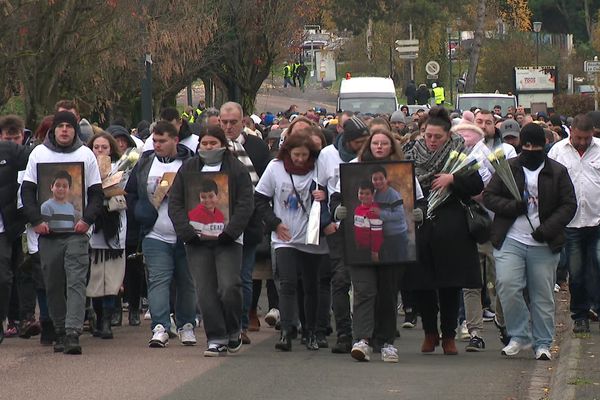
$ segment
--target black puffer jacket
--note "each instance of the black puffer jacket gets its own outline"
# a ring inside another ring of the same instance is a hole
[[[544,166],[540,172],[538,182],[539,215],[541,224],[538,229],[552,251],[556,253],[560,251],[565,242],[564,229],[574,216],[577,209],[576,197],[573,185],[566,168],[559,163],[546,157]],[[508,232],[518,216],[522,214],[520,201],[515,200],[496,172],[486,188],[483,197],[485,206],[495,213],[491,235],[491,242],[495,248],[500,249]],[[519,192],[523,194],[525,183],[525,176],[519,158],[514,158],[509,161]]]
[[[0,210],[7,238],[11,241],[15,239],[24,231],[25,219],[21,212],[17,211],[17,192],[19,186],[17,182],[18,172],[25,169],[32,148],[18,145],[12,142],[4,141],[0,141]]]

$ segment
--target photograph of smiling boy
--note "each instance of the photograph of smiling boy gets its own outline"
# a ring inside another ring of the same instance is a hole
[[[39,208],[44,219],[48,223],[50,231],[55,232],[73,232],[75,225],[82,215],[83,203],[84,198],[83,189],[83,165],[80,163],[42,163],[38,165],[38,174],[41,183],[38,189],[38,197],[41,204]]]
[[[186,208],[188,212],[189,223],[193,226],[200,239],[207,240],[216,240],[219,234],[223,231],[229,220],[230,213],[229,208],[229,198],[228,177],[226,174],[218,172],[197,172],[193,173],[185,173],[184,178],[187,190],[186,197]]]
[[[348,163],[340,165],[340,185],[342,197],[342,203],[348,210],[348,219],[352,218],[353,223],[346,223],[342,224],[345,245],[344,256],[348,265],[382,264],[399,264],[417,262],[416,247],[415,226],[412,214],[415,201],[414,170],[412,162],[402,161],[383,161],[381,162],[368,162]],[[364,194],[359,200],[360,189],[366,181],[374,187],[372,204],[368,209],[370,217],[381,220],[382,234],[382,241],[376,256],[372,253],[369,257],[365,257],[365,251],[357,242],[354,222],[361,218],[366,210]]]

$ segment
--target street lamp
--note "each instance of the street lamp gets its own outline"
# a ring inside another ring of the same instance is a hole
[[[536,67],[539,66],[539,34],[541,30],[542,24],[542,22],[536,21],[538,22],[533,22],[533,29],[536,34]]]
[[[449,71],[449,75],[450,97],[450,101],[452,105],[453,103],[453,84],[452,80],[453,75],[452,72],[452,68],[451,37],[452,29],[449,25],[446,29],[446,30],[448,37],[448,49]]]

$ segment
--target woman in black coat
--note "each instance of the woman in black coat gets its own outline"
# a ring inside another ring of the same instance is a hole
[[[431,190],[446,188],[451,192],[450,197],[441,205],[436,208],[434,217],[424,221],[417,231],[419,265],[408,270],[406,279],[408,288],[415,290],[417,308],[422,317],[425,336],[421,351],[425,353],[433,352],[439,344],[437,315],[439,310],[444,354],[455,355],[457,351],[454,339],[458,316],[461,288],[478,288],[482,286],[476,242],[469,234],[465,211],[460,203],[483,191],[483,181],[476,171],[460,175],[444,174],[440,173],[452,150],[461,151],[465,145],[461,136],[450,133],[451,123],[448,113],[443,107],[437,107],[430,110],[424,135],[406,155],[407,159],[414,160],[416,174],[426,199]],[[419,207],[426,208],[424,203]]]

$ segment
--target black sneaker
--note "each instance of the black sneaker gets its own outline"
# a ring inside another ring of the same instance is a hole
[[[472,336],[467,346],[466,347],[466,351],[469,352],[478,352],[484,349],[485,349],[485,343],[483,339],[477,336]]]
[[[57,332],[54,344],[53,349],[55,353],[60,353],[64,352],[65,344],[65,333],[63,332]]]
[[[574,321],[574,325],[573,332],[576,333],[588,333],[590,332],[589,321],[588,319],[577,319]]]
[[[236,340],[229,340],[228,344],[227,345],[227,351],[230,353],[235,353],[239,351],[241,349],[242,345],[242,340],[241,333]]]
[[[63,353],[66,354],[74,355],[78,355],[82,354],[82,350],[80,345],[79,342],[79,335],[75,334],[69,334],[65,336],[64,348]]]
[[[40,344],[43,346],[51,346],[54,342],[56,338],[55,329],[54,331],[54,326],[51,320],[46,321],[41,321],[41,325]]]
[[[3,342],[4,338],[4,332],[3,325],[4,324],[0,323],[0,345]]]
[[[327,348],[329,347],[328,343],[327,338],[324,333],[317,333],[316,336],[317,343],[319,348]]]
[[[406,312],[405,315],[405,320],[403,324],[402,323],[402,328],[407,329],[411,329],[416,327],[417,323],[417,317],[415,313],[411,312]]]
[[[506,346],[510,343],[511,338],[508,334],[506,327],[499,324],[496,318],[495,317],[493,321],[499,332],[499,336],[501,341],[504,346]]]
[[[205,357],[216,357],[223,356],[227,355],[228,350],[227,346],[218,344],[209,344],[209,347],[203,353]]]
[[[352,346],[352,339],[350,336],[346,335],[340,335],[337,340],[336,344],[331,349],[332,353],[337,354],[348,354],[351,352]]]

